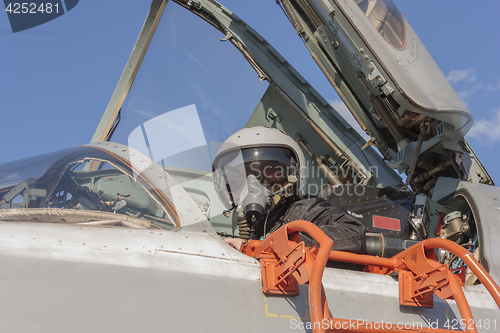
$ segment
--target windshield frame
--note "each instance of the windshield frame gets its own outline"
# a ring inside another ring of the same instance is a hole
[[[169,0],[153,0],[150,7],[148,14],[130,56],[107,106],[92,138],[90,142],[108,141],[119,121],[121,108],[128,94],[137,74],[161,19],[164,10]]]

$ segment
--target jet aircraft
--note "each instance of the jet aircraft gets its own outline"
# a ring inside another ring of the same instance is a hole
[[[126,66],[89,144],[0,165],[0,259],[2,264],[0,325],[5,332],[113,331],[134,332],[139,330],[214,331],[258,331],[430,332],[458,328],[471,332],[488,332],[500,325],[499,246],[494,237],[498,232],[500,191],[464,137],[473,124],[472,116],[392,0],[281,0],[278,4],[315,62],[369,139],[365,140],[272,45],[235,13],[214,0],[154,0]],[[244,254],[228,246],[223,238],[246,236],[241,228],[246,224],[218,198],[212,172],[212,161],[222,142],[238,129],[263,125],[284,131],[302,147],[308,170],[307,195],[322,195],[331,203],[345,208],[367,228],[367,255],[358,255],[329,250],[329,240],[307,223],[293,222],[261,240],[250,239]],[[296,239],[297,231],[310,232],[320,245],[308,249]],[[328,260],[355,265],[324,268]]]

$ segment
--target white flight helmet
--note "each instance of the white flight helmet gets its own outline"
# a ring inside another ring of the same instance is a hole
[[[296,198],[305,196],[307,172],[304,155],[297,142],[285,133],[275,128],[257,126],[239,130],[226,139],[219,149],[214,159],[213,168],[214,184],[220,199],[228,209],[242,203],[245,197],[251,196],[256,191],[260,190],[251,184],[256,183],[268,195],[279,193],[283,194],[283,190],[287,188],[287,198]]]

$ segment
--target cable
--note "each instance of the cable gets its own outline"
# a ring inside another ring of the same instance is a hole
[[[470,246],[477,247],[476,242],[477,244],[478,239],[478,235],[476,233],[475,241],[474,239],[473,243],[468,243],[460,245],[463,247],[467,247]],[[462,259],[460,259],[455,265],[453,268],[454,269],[458,268],[459,266],[462,261]],[[473,249],[468,251],[472,252],[474,252],[476,248]],[[450,263],[451,265],[451,262]]]

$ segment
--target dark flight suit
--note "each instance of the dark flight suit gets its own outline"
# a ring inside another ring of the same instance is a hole
[[[320,198],[312,198],[310,199],[304,199],[290,203],[286,203],[280,207],[278,205],[269,215],[266,224],[267,234],[272,232],[288,222],[296,220],[305,220],[315,224],[334,241],[333,249],[336,250],[354,252],[361,252],[364,250],[365,232],[365,226],[343,208],[338,208],[333,206],[325,200]],[[312,246],[315,242],[311,236],[301,232],[299,237],[305,242],[306,246]],[[261,223],[261,231],[265,227]]]

